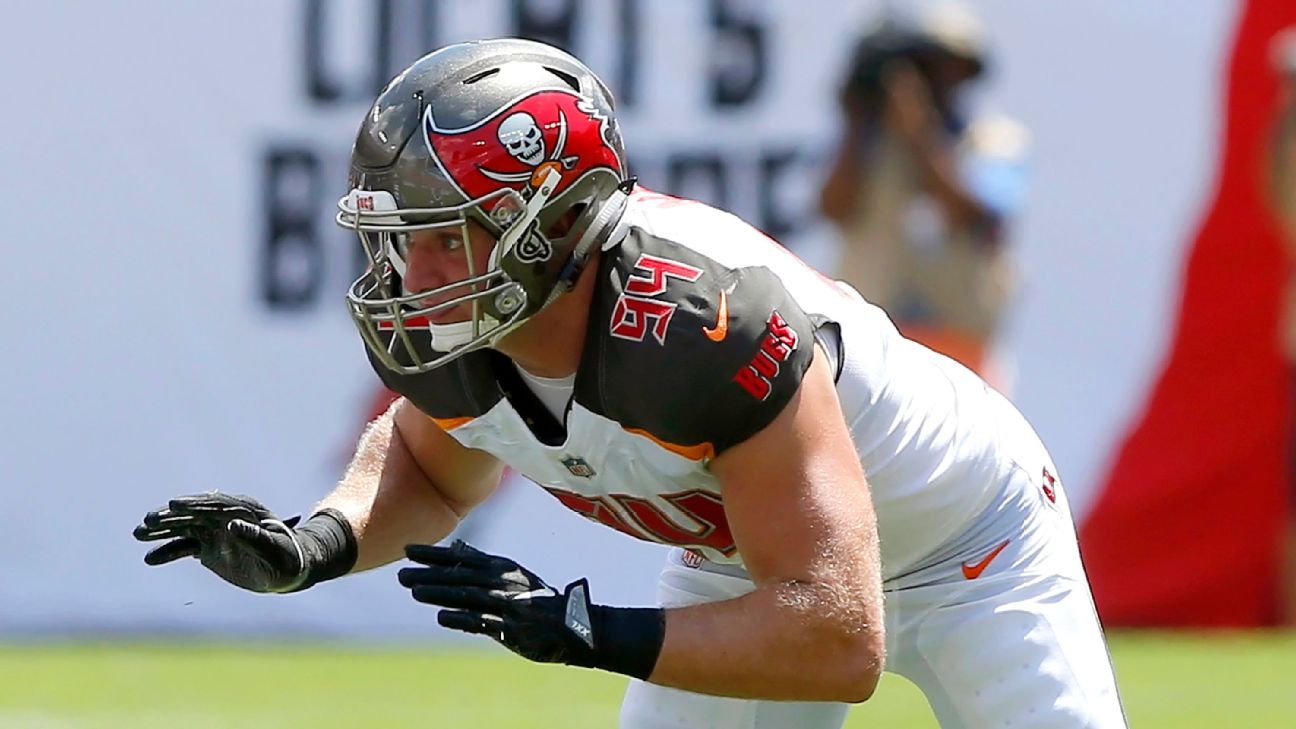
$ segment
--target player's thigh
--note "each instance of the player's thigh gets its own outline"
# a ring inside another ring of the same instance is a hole
[[[849,705],[830,703],[757,701],[710,696],[659,686],[631,679],[622,706],[620,724],[621,729],[784,729],[792,726],[801,729],[839,729],[844,722]],[[678,607],[734,598],[750,592],[754,585],[735,571],[727,573],[721,567],[709,564],[700,568],[697,561],[685,561],[683,550],[673,550],[662,573],[658,587],[658,603],[664,607]]]
[[[1062,575],[1013,575],[971,586],[944,603],[933,601],[919,591],[891,596],[898,615],[913,618],[896,626],[888,668],[914,682],[924,692],[943,729],[1006,727],[1017,729],[1114,729],[1126,727],[1108,654],[1086,582]]]

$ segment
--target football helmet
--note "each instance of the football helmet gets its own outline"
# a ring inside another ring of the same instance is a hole
[[[513,38],[452,44],[419,59],[385,86],[362,122],[351,154],[350,192],[338,202],[337,223],[357,232],[368,259],[368,269],[350,286],[347,296],[350,312],[371,352],[385,367],[402,374],[424,373],[475,349],[490,346],[573,286],[594,247],[608,243],[623,213],[630,185],[611,92],[584,64],[563,51],[541,43]],[[402,284],[411,232],[434,229],[458,229],[469,262],[467,277],[429,291],[408,291]],[[474,270],[469,220],[489,231],[493,246],[485,270]],[[465,322],[436,323],[429,317],[469,303],[472,314]]]

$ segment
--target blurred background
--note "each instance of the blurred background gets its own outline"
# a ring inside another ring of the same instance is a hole
[[[338,477],[364,424],[386,401],[343,306],[344,289],[361,268],[360,246],[331,222],[356,128],[380,86],[422,53],[460,39],[516,35],[552,42],[582,57],[614,89],[633,171],[648,188],[707,201],[738,213],[826,272],[851,280],[913,336],[970,364],[1013,398],[1049,444],[1071,498],[1100,614],[1110,629],[1127,708],[1147,726],[1289,726],[1296,706],[1296,537],[1292,483],[1296,288],[1289,275],[1296,237],[1296,3],[1285,0],[1090,0],[1080,3],[782,0],[272,0],[15,3],[3,1],[6,114],[0,117],[0,181],[4,354],[0,362],[0,726],[323,726],[352,710],[344,726],[613,726],[620,682],[614,677],[529,665],[450,637],[395,584],[394,569],[378,570],[282,599],[231,589],[193,563],[149,570],[129,532],[143,513],[176,494],[213,489],[253,494],[282,515],[308,511]],[[555,583],[589,575],[598,602],[650,605],[663,551],[584,521],[526,482],[510,481],[462,530],[478,547],[512,554]],[[920,698],[898,686],[856,711],[851,725],[933,726]],[[512,699],[493,702],[482,687],[503,676]],[[548,713],[528,714],[525,690],[544,696]],[[1189,686],[1197,703],[1168,698]]]

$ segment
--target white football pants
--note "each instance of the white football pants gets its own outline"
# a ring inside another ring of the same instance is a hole
[[[925,562],[928,566],[884,583],[887,670],[907,678],[922,690],[943,729],[1122,729],[1126,727],[1107,650],[1080,559],[1075,532],[1061,487],[1041,472],[1052,465],[1042,461],[1020,466],[1002,489],[999,497],[962,535]],[[701,695],[632,680],[622,705],[622,729],[839,729],[844,722],[849,704],[754,701]],[[754,588],[741,568],[698,560],[672,549],[659,581],[658,600],[664,608],[735,598]]]

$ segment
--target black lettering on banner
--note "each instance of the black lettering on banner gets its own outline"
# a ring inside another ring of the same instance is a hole
[[[712,104],[717,107],[741,106],[753,102],[765,83],[769,60],[765,28],[753,17],[762,5],[754,0],[711,0],[710,21],[714,31],[711,49],[711,75],[710,80]],[[737,7],[742,7],[747,11],[739,14]]]
[[[576,27],[578,4],[577,0],[512,0],[512,23],[517,36],[546,43],[565,49],[571,49]]]
[[[371,96],[379,91],[397,74],[422,56],[436,49],[439,45],[435,31],[438,26],[437,0],[384,0],[379,4],[378,33],[378,47],[382,52],[380,62],[375,65],[377,74],[374,78]]]
[[[392,64],[392,5],[391,0],[377,0],[369,4],[376,12],[376,17],[373,29],[374,37],[372,58],[375,60],[371,67],[372,76],[369,81],[369,88],[376,90],[381,88],[390,76],[386,71]]]
[[[769,236],[780,241],[802,227],[802,222],[786,212],[779,202],[780,182],[784,176],[799,160],[798,150],[793,147],[762,152],[759,163],[759,177],[757,187],[757,209],[761,229]],[[802,174],[806,174],[809,170],[801,170]]]
[[[316,205],[321,193],[320,162],[313,150],[303,147],[272,147],[263,156],[262,200],[264,213],[260,295],[264,302],[272,309],[298,309],[309,305],[319,296],[324,276],[324,252],[318,235]]]
[[[437,47],[434,30],[437,26],[436,0],[373,0],[351,8],[349,13],[340,15],[337,0],[306,0],[304,16],[304,76],[308,98],[317,104],[368,104],[376,93],[399,71],[420,56]],[[340,37],[343,44],[357,44],[365,50],[360,54],[342,54],[327,46],[326,40]],[[337,68],[337,58],[356,57],[366,59],[366,66],[347,69]],[[366,12],[372,16],[364,23],[356,23],[355,15]],[[368,37],[361,37],[365,29],[369,29]]]
[[[637,92],[638,62],[641,49],[640,38],[641,29],[639,0],[620,0],[618,7],[618,41],[615,45],[618,50],[618,62],[616,68],[616,77],[617,81],[614,92],[619,110],[632,107],[637,103]]]
[[[329,304],[368,261],[354,234],[333,226],[334,202],[345,190],[348,142],[353,127],[348,124],[346,138],[279,138],[257,150],[263,194],[257,294],[267,307],[282,312],[312,312]],[[739,214],[776,239],[788,244],[807,227],[813,216],[806,202],[807,178],[815,176],[819,157],[805,145],[760,135],[740,141],[735,137],[711,147],[696,139],[672,139],[657,147],[631,143],[632,169],[650,189],[702,201]],[[305,62],[300,74],[308,104],[354,108],[355,122],[391,76],[419,56],[454,38],[443,38],[441,17],[460,11],[459,4],[439,0],[305,0],[301,4],[304,32],[302,51],[285,50]],[[642,62],[647,34],[653,32],[650,0],[617,0],[605,9],[588,0],[507,0],[502,31],[572,49],[588,37],[611,42],[586,51],[603,54],[604,67],[622,113],[642,101],[643,73],[657,73]],[[724,126],[725,113],[757,102],[767,89],[773,44],[767,9],[760,0],[700,0],[709,31],[708,68],[702,70],[707,109],[696,110]],[[597,22],[599,36],[590,36],[590,24]]]
[[[323,40],[324,32],[323,28],[325,20],[323,0],[308,0],[304,11],[305,29],[304,47],[305,55],[305,76],[309,98],[318,103],[329,103],[338,100],[342,94],[341,86],[335,79],[330,77],[325,69]]]
[[[695,199],[743,216],[768,235],[786,244],[810,225],[810,212],[806,205],[807,180],[816,179],[818,159],[812,150],[800,145],[784,145],[765,149],[744,147],[708,152],[659,150],[650,151],[644,156],[631,156],[631,169],[648,188],[674,196]],[[741,184],[754,177],[754,184]]]
[[[668,194],[702,201],[719,208],[729,210],[729,186],[724,162],[717,153],[683,152],[669,156],[666,165],[666,190]]]

